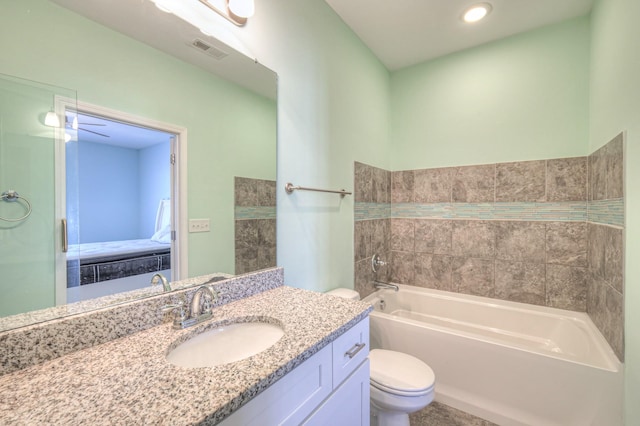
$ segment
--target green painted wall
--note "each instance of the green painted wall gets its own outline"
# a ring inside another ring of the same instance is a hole
[[[640,392],[640,265],[637,260],[640,255],[640,218],[637,213],[640,209],[640,189],[637,184],[640,180],[640,88],[640,27],[636,21],[640,13],[640,3],[636,0],[598,0],[592,13],[591,74],[590,97],[590,151],[599,148],[621,131],[626,131],[625,174],[625,207],[626,211],[625,262],[625,425],[637,424],[640,414],[638,399]]]
[[[233,175],[267,179],[274,179],[276,175],[276,107],[275,102],[227,82],[211,74],[99,25],[46,0],[24,0],[19,2],[5,1],[0,3],[0,51],[3,59],[0,63],[0,73],[75,89],[79,100],[153,119],[186,127],[188,131],[188,217],[193,218],[211,218],[211,233],[189,234],[189,275],[194,276],[216,271],[233,272],[234,259],[233,200]],[[11,285],[17,279],[4,275],[2,285]],[[7,237],[1,244],[13,244]],[[38,281],[47,282],[38,274]],[[30,278],[21,276],[20,281]]]
[[[342,199],[337,195],[303,192],[288,195],[281,189],[286,182],[307,186],[353,189],[353,164],[356,160],[387,168],[389,164],[390,106],[389,73],[323,0],[271,0],[267,2],[256,2],[256,12],[245,28],[232,28],[221,23],[225,30],[216,35],[239,50],[244,51],[278,73],[278,264],[285,268],[285,281],[288,285],[321,291],[337,287],[353,288],[353,196]]]
[[[588,127],[589,49],[589,17],[582,17],[480,46],[395,72],[391,77],[392,150],[391,155],[392,170],[397,170],[579,156],[587,154]]]

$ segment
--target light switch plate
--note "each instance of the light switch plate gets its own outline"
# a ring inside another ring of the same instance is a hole
[[[190,233],[199,232],[209,232],[210,230],[210,219],[190,219],[189,222],[189,231]]]

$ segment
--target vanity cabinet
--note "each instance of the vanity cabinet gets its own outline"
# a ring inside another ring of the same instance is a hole
[[[369,362],[367,357],[369,350],[369,318],[367,317],[297,367],[219,424],[224,426],[255,425],[265,426],[280,425],[342,425],[346,426],[369,425]]]

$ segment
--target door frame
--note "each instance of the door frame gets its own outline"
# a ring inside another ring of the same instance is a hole
[[[67,109],[100,116],[112,120],[149,128],[176,135],[176,139],[171,141],[171,153],[175,159],[171,165],[171,197],[172,201],[171,222],[172,233],[176,232],[171,244],[171,281],[181,280],[188,277],[188,252],[187,187],[187,128],[170,123],[160,121],[93,104],[62,96],[56,95],[54,99],[54,108],[59,117],[63,117]],[[66,218],[66,187],[65,130],[64,124],[56,130],[55,166],[55,282],[56,306],[66,304],[67,266],[66,253],[62,252],[63,236],[62,219]]]

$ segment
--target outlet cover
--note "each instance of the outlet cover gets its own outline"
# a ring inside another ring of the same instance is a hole
[[[190,233],[199,232],[209,232],[210,230],[210,219],[190,219],[189,222],[189,231]]]

